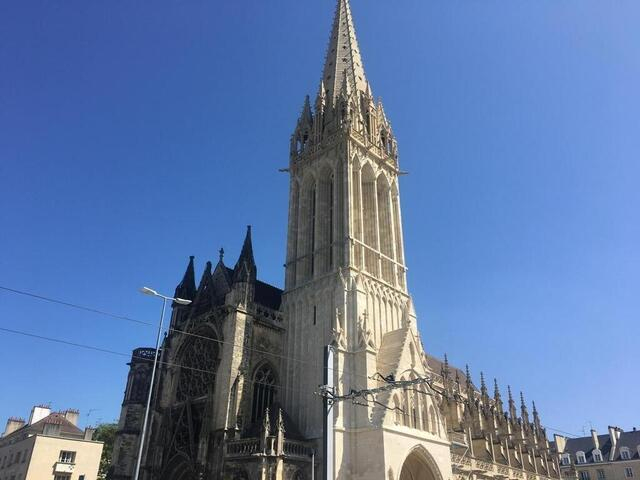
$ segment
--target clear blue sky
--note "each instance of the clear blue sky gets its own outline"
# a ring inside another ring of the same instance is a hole
[[[399,1],[351,0],[366,70],[375,95],[381,95],[399,142],[401,167],[411,173],[400,183],[410,282],[427,351],[461,366],[468,362],[477,381],[480,370],[536,401],[547,426],[579,434],[591,423],[601,431],[609,424],[639,427],[638,340],[640,336],[640,180],[640,4],[635,0],[405,0]],[[224,246],[231,265],[239,252],[246,224],[252,224],[260,278],[282,286],[288,180],[276,170],[287,165],[289,139],[306,93],[316,93],[334,8],[334,0],[288,0],[109,2],[24,0],[0,5],[0,284],[147,320],[157,320],[160,304],[135,292],[143,284],[171,294],[191,254],[197,257],[198,272]],[[126,358],[0,333],[0,421],[11,415],[27,415],[33,403],[51,402],[54,408],[78,407],[85,422],[117,418],[127,370]],[[154,342],[152,329],[0,292],[0,325],[123,352]]]

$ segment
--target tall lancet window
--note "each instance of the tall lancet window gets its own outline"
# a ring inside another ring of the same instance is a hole
[[[352,227],[353,235],[356,241],[353,248],[353,264],[358,268],[362,268],[362,259],[363,251],[362,246],[359,242],[363,242],[362,233],[362,223],[361,200],[361,192],[360,171],[354,161],[354,166],[352,171],[351,178],[352,189],[351,189],[352,223]]]
[[[332,173],[329,179],[328,198],[328,265],[328,270],[331,270],[333,263],[333,248],[334,226],[334,176]]]
[[[252,422],[256,422],[262,418],[267,408],[271,407],[275,400],[276,390],[276,377],[274,372],[269,364],[264,364],[255,371],[253,382],[253,390],[252,411],[251,416]]]
[[[334,173],[328,166],[321,171],[319,178],[318,204],[317,225],[317,232],[318,244],[316,247],[318,252],[316,262],[318,272],[323,273],[331,270],[333,260],[332,251],[334,220]]]
[[[390,284],[394,284],[393,272],[394,270],[394,264],[393,243],[391,205],[389,184],[385,176],[381,174],[377,179],[377,195],[378,219],[380,242],[380,251],[382,254],[381,260],[382,272],[382,278]]]
[[[293,287],[296,282],[296,273],[298,270],[298,265],[300,252],[298,250],[298,238],[299,206],[299,185],[297,181],[293,180],[291,184],[292,193],[291,194],[290,216],[289,221],[291,225],[289,229],[289,236],[288,241],[290,246],[289,255],[287,260],[288,264],[287,275],[287,287]]]
[[[377,252],[378,246],[377,206],[376,185],[374,173],[370,165],[365,164],[361,172],[362,204],[363,228],[363,239],[365,246],[365,252],[364,254],[366,271],[375,275],[378,275],[378,256]]]
[[[404,257],[402,237],[402,230],[399,199],[399,195],[396,182],[395,181],[390,189],[393,220],[394,233],[395,237],[395,242],[396,260],[399,264],[404,265]],[[397,270],[397,283],[403,288],[405,287],[404,278],[404,272],[402,268],[398,267]]]
[[[309,265],[310,278],[314,276],[315,270],[316,237],[316,188],[315,183],[311,189],[310,193],[309,204],[310,221],[309,236]]]

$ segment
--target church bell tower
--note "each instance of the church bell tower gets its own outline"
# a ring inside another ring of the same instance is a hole
[[[285,290],[282,303],[287,325],[284,367],[283,403],[306,438],[321,439],[323,430],[322,402],[316,392],[323,382],[325,346],[332,344],[336,363],[330,367],[337,393],[378,386],[375,373],[395,373],[404,355],[411,355],[414,363],[421,363],[423,349],[416,328],[415,316],[407,287],[398,179],[399,171],[397,143],[381,102],[375,99],[365,73],[348,0],[338,0],[327,53],[318,92],[313,103],[307,96],[291,139],[289,168],[290,184]],[[384,442],[381,438],[387,409],[346,404],[334,405],[336,478],[378,478],[365,473],[369,468],[358,464],[358,451],[364,441],[377,445],[383,458]],[[374,449],[366,455],[376,455]]]

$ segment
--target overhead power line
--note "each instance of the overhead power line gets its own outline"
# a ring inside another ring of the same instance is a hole
[[[90,307],[60,300],[45,296],[0,285],[0,290],[88,312],[120,320],[151,327],[156,326],[152,323]],[[317,368],[330,369],[339,373],[345,371],[324,366],[318,360],[314,361],[305,360],[260,349],[233,342],[227,341],[177,329],[169,328],[172,332],[232,346],[281,359],[289,360]],[[16,334],[61,344],[129,358],[137,358],[130,354],[79,343],[63,340],[1,327],[0,331]],[[363,399],[372,396],[367,389],[358,391],[353,391],[345,395],[334,396],[335,401],[341,401],[349,399],[358,406],[356,395],[361,395]],[[207,371],[168,362],[159,362],[160,364],[214,374],[215,372]],[[550,427],[545,428],[570,436],[579,437],[574,434]],[[353,376],[364,378],[371,378],[366,375],[349,372]],[[323,391],[321,385],[319,394],[323,396],[330,394]],[[381,374],[377,373],[377,380],[386,380]],[[275,386],[275,388],[297,391],[290,388]],[[395,367],[395,364],[381,363],[381,365]],[[418,393],[430,395],[429,393],[414,389]],[[407,386],[399,386],[394,388],[412,389]],[[148,361],[149,359],[138,357],[138,359]],[[389,384],[379,388],[389,388]],[[401,380],[395,383],[409,382]],[[372,403],[380,403],[373,399]],[[430,388],[435,390],[431,383]],[[254,381],[250,383],[260,383]]]
[[[155,326],[151,323],[135,319],[130,317],[115,314],[93,308],[59,300],[28,292],[18,290],[2,286],[0,286],[0,289],[6,291],[21,295],[27,296],[33,298],[81,310],[130,322],[150,326]]]
[[[51,337],[31,333],[17,330],[0,327],[0,331],[13,334],[65,345],[108,354],[135,359],[147,362],[152,362],[153,360],[146,357],[103,348],[87,344],[78,343]],[[197,368],[184,365],[177,363],[158,360],[158,364],[161,365],[183,369],[212,375],[216,375],[216,371]],[[269,386],[279,390],[288,390],[294,392],[299,391],[291,388],[269,383],[246,379],[245,382],[249,383]]]

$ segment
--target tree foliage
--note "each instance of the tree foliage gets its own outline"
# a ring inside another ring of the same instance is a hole
[[[118,426],[116,423],[104,423],[97,427],[93,437],[94,440],[103,442],[104,444],[102,455],[99,468],[98,477],[100,479],[105,479],[108,470],[111,465],[113,448],[116,433]]]

